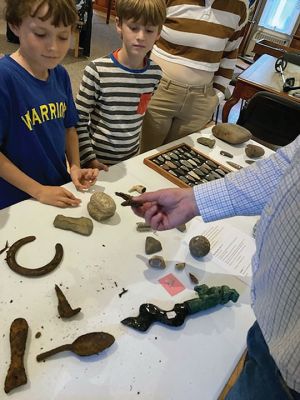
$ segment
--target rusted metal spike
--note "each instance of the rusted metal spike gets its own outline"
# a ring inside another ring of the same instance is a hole
[[[69,318],[75,315],[81,311],[81,308],[79,307],[73,310],[65,296],[61,290],[58,285],[55,285],[55,290],[57,295],[58,301],[58,311],[61,318]]]

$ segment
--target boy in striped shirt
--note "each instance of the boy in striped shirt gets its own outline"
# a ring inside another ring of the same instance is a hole
[[[149,100],[159,84],[161,73],[160,67],[150,59],[148,55],[159,36],[166,13],[165,0],[116,0],[116,28],[122,39],[122,47],[108,55],[92,61],[85,69],[76,102],[79,118],[77,127],[78,131],[81,161],[83,165],[106,170],[108,165],[112,165],[127,159],[137,154],[140,146],[140,133],[143,119]]]

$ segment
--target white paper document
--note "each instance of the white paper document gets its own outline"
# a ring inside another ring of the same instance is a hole
[[[211,247],[211,253],[215,262],[222,267],[231,273],[240,277],[251,277],[252,273],[251,266],[251,260],[255,250],[255,241],[253,238],[227,223],[222,221],[207,223],[198,220],[194,220],[191,225],[188,232],[188,240],[197,235],[203,235],[210,241]]]

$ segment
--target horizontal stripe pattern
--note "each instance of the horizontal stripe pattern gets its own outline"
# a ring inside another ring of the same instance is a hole
[[[80,156],[82,165],[96,158],[101,162],[108,165],[112,165],[127,159],[137,154],[139,149],[141,127],[144,115],[137,112],[142,94],[152,94],[156,89],[161,78],[161,68],[149,59],[147,67],[142,70],[130,70],[121,66],[115,59],[112,54],[92,61],[85,69],[79,91],[76,100],[76,105],[79,116],[79,121],[77,128],[79,139]]]
[[[248,13],[248,0],[232,0],[228,1],[220,0],[214,0],[211,6],[207,5],[205,1],[201,1],[191,0],[187,1],[177,0],[167,0],[167,17],[161,33],[161,37],[152,50],[156,56],[168,61],[184,65],[193,68],[216,73],[214,87],[224,92],[229,83],[233,73],[238,52],[238,48],[241,42],[243,34],[243,29],[247,21]]]

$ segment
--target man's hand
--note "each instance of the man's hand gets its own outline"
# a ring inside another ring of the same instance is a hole
[[[137,197],[133,197],[133,201],[144,203],[139,207],[134,207],[132,208],[135,214],[145,218],[146,222],[155,230],[165,230],[173,228],[188,221],[199,214],[198,208],[194,196],[193,189],[165,189],[154,192],[147,192]]]

